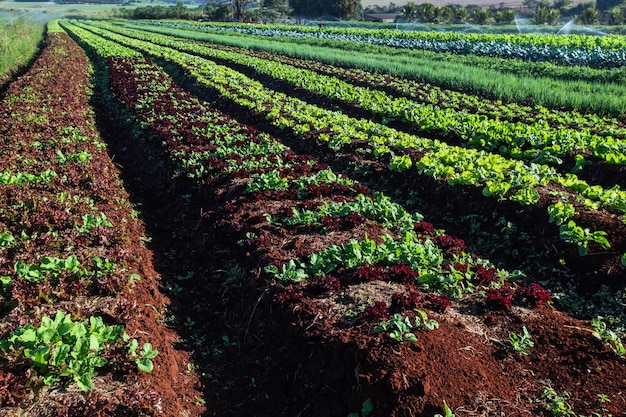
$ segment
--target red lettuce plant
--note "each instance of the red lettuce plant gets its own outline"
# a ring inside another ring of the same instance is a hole
[[[514,294],[516,298],[520,298],[522,303],[523,302],[527,303],[535,307],[546,304],[550,302],[552,298],[548,291],[541,286],[540,284],[536,283],[530,283],[527,287],[521,286],[517,288]]]
[[[386,275],[384,267],[367,263],[362,265],[355,271],[354,275],[358,280],[362,281],[371,282],[377,280],[383,280]]]
[[[385,301],[375,301],[374,305],[370,306],[365,309],[365,314],[370,318],[374,320],[388,319],[391,316],[389,310]]]
[[[502,287],[500,288],[489,288],[486,293],[486,298],[488,303],[492,308],[497,309],[509,309],[512,305],[513,298],[514,292],[510,288],[506,287]]]

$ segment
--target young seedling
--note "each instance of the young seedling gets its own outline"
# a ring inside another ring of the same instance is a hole
[[[392,317],[390,321],[381,321],[374,329],[376,333],[380,333],[389,331],[388,335],[394,340],[400,343],[407,341],[414,342],[418,340],[412,330],[424,327],[429,330],[432,330],[439,327],[438,322],[434,320],[429,320],[425,312],[418,309],[418,315],[412,323],[408,316],[403,318],[401,314],[397,313]]]
[[[604,231],[596,231],[592,232],[587,228],[583,228],[577,225],[574,220],[569,220],[568,223],[560,226],[560,238],[566,242],[576,244],[579,246],[579,252],[580,256],[585,256],[588,252],[588,247],[590,242],[594,242],[601,246],[604,249],[609,249],[611,246],[607,238],[606,239],[607,233]]]
[[[366,417],[370,416],[374,408],[373,402],[372,402],[371,398],[367,398],[362,404],[362,406],[360,414],[358,413],[351,413],[346,417]]]
[[[433,417],[455,417],[455,415],[445,401],[444,400],[443,407],[445,415],[444,413],[444,415],[438,413]]]
[[[158,355],[158,351],[152,347],[151,343],[144,343],[141,349],[138,353],[137,351],[139,345],[137,339],[132,339],[128,345],[130,359],[134,360],[139,370],[148,373],[152,371],[154,366],[152,360]],[[127,338],[125,335],[125,339]]]
[[[545,409],[550,412],[553,417],[578,417],[572,406],[567,402],[570,396],[568,392],[564,391],[562,395],[557,393],[551,386],[543,386],[544,390],[541,396],[541,400],[543,400]]]
[[[618,334],[614,331],[608,328],[607,324],[602,316],[598,316],[591,320],[591,324],[594,329],[593,335],[604,342],[617,356],[622,357],[626,356],[626,348],[622,342]]]
[[[534,347],[534,342],[532,341],[531,336],[526,327],[524,326],[522,329],[522,334],[520,335],[514,332],[509,333],[509,342],[504,342],[498,339],[492,338],[491,340],[495,343],[507,349],[509,349],[523,355],[527,355],[530,354],[530,348]]]

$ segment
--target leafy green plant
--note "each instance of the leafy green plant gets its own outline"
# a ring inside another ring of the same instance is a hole
[[[381,321],[374,329],[376,333],[389,332],[388,335],[397,342],[404,343],[405,341],[409,341],[413,342],[417,341],[415,334],[410,331],[413,327],[412,323],[408,317],[403,317],[397,312],[390,321]]]
[[[64,155],[60,149],[56,149],[55,154],[56,152],[57,158],[57,163],[62,165],[70,161],[75,162],[79,162],[84,164],[88,162],[88,161],[92,159],[92,155],[86,151],[82,151],[76,154]]]
[[[566,203],[560,202],[556,203],[548,207],[549,221],[559,226],[565,223],[565,222],[576,214],[573,204]]]
[[[567,402],[570,400],[570,395],[566,390],[560,395],[556,390],[549,386],[544,386],[543,389],[544,390],[540,398],[546,411],[550,412],[550,415],[554,417],[586,417],[585,415],[579,414],[575,411],[572,405]],[[598,394],[598,400],[600,404],[603,404],[610,401],[605,394]],[[604,414],[597,412],[593,412],[587,416],[590,417],[604,417]],[[605,417],[611,417],[613,414],[609,414]],[[607,410],[603,408],[603,412]]]
[[[509,342],[504,342],[498,339],[493,338],[492,341],[497,344],[503,347],[514,351],[523,355],[527,355],[530,354],[530,348],[534,347],[534,342],[533,342],[530,334],[525,326],[523,326],[522,333],[518,335],[517,333],[513,332],[509,333]]]
[[[55,171],[51,170],[46,170],[39,175],[31,174],[32,173],[19,172],[14,174],[9,171],[7,171],[0,173],[0,184],[7,185],[17,184],[34,183],[40,183],[48,182],[54,177],[58,175]]]
[[[553,417],[578,417],[572,406],[568,403],[570,396],[568,392],[564,390],[563,394],[558,394],[556,390],[549,386],[543,386],[544,390],[541,396],[545,409],[550,412]]]
[[[611,323],[610,319],[608,325],[602,316],[598,316],[591,320],[591,324],[594,329],[593,335],[604,342],[617,356],[622,357],[626,356],[626,348],[622,342],[618,334],[614,331],[608,328]]]
[[[295,282],[304,280],[308,278],[308,276],[304,269],[299,267],[294,260],[289,260],[287,264],[282,265],[280,269],[275,265],[268,265],[265,269],[266,272],[274,275],[278,279],[282,281],[293,281]]]
[[[152,360],[158,355],[158,351],[152,347],[152,343],[144,343],[138,353],[137,351],[139,344],[136,339],[132,339],[128,345],[130,359],[135,362],[139,370],[148,373],[152,371],[154,366]],[[124,338],[127,342],[128,336],[125,333]]]
[[[525,326],[523,326],[521,336],[514,332],[509,333],[509,341],[513,350],[524,355],[528,355],[530,352],[530,348],[534,347],[534,342],[533,342],[530,334]]]
[[[360,414],[358,413],[351,413],[346,417],[366,417],[370,416],[373,411],[374,407],[374,405],[370,397],[362,403]]]
[[[80,263],[76,255],[73,254],[64,259],[53,257],[43,257],[39,265],[35,264],[27,264],[21,261],[15,262],[14,269],[18,276],[32,282],[38,282],[44,279],[45,275],[48,273],[55,277],[62,273],[71,273],[79,277],[84,276],[87,272],[80,268]]]
[[[583,228],[579,226],[572,219],[566,224],[561,225],[559,230],[561,239],[569,243],[573,243],[579,245],[579,254],[584,257],[588,252],[588,247],[590,242],[595,242],[605,249],[609,249],[611,246],[607,238],[606,239],[607,233],[603,231],[596,231],[592,232],[587,228]]]
[[[15,330],[7,340],[0,341],[0,349],[5,357],[15,356],[22,357],[43,376],[44,384],[50,385],[66,377],[71,378],[83,391],[90,391],[93,387],[92,379],[96,374],[96,369],[105,365],[107,361],[103,355],[108,344],[112,344],[121,339],[124,330],[123,326],[108,326],[104,325],[101,317],[90,317],[88,322],[73,322],[70,316],[58,311],[54,319],[44,316],[38,328],[30,324],[22,326]]]
[[[405,231],[413,230],[414,223],[423,220],[423,216],[418,213],[409,213],[399,204],[392,202],[390,198],[379,192],[374,192],[372,197],[359,194],[354,201],[326,203],[318,207],[314,210],[299,210],[294,207],[291,208],[291,215],[282,219],[275,219],[270,216],[267,221],[291,225],[319,225],[321,218],[325,217],[336,216],[344,218],[356,212],[367,219],[382,223],[384,226],[398,230]],[[249,239],[248,235],[249,231],[246,236]]]
[[[500,196],[504,196],[509,190],[511,186],[510,183],[503,181],[487,181],[485,184],[485,188],[483,188],[482,193],[485,197],[490,197],[495,195]]]
[[[93,377],[97,375],[96,369],[108,364],[105,355],[108,347],[122,341],[127,342],[130,338],[124,331],[124,326],[106,326],[101,317],[90,317],[88,321],[72,321],[71,316],[58,310],[53,319],[47,316],[43,317],[38,327],[28,324],[18,328],[5,340],[0,340],[0,350],[5,360],[24,361],[35,369],[43,378],[43,384],[48,385],[65,380],[74,381],[84,392],[93,389]],[[139,353],[137,339],[132,339],[127,346],[130,359],[134,361],[141,371],[150,372],[153,368],[152,360],[158,353],[150,343],[144,343]]]
[[[89,233],[99,227],[112,227],[113,225],[107,218],[105,214],[101,213],[97,216],[90,213],[84,215],[82,219],[83,222],[82,225],[75,225],[75,228],[78,233],[84,234]]]
[[[16,239],[11,233],[7,231],[2,231],[4,232],[0,232],[0,247],[7,248],[11,247],[16,243]]]
[[[394,156],[390,162],[389,167],[390,171],[402,172],[406,171],[412,167],[413,163],[409,155],[403,155],[401,156]]]
[[[377,333],[388,332],[389,337],[400,343],[407,341],[414,342],[418,340],[412,330],[424,328],[431,330],[439,327],[438,321],[433,320],[429,320],[425,312],[421,310],[418,310],[418,315],[412,323],[409,317],[402,317],[402,314],[397,313],[388,321],[383,320],[373,329]]]
[[[510,197],[510,200],[518,202],[523,205],[532,205],[538,202],[540,198],[540,194],[536,189],[532,188],[522,188]]]
[[[417,315],[418,315],[415,319],[415,328],[419,329],[423,327],[429,330],[439,329],[439,324],[436,320],[432,319],[428,319],[426,312],[422,310],[416,310]]]

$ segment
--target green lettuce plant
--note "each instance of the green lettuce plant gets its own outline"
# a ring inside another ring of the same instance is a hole
[[[86,321],[73,321],[70,315],[57,310],[54,319],[44,315],[38,327],[28,324],[15,329],[7,340],[0,340],[0,351],[4,360],[22,361],[36,370],[43,378],[43,384],[48,385],[65,381],[75,382],[82,391],[89,391],[94,388],[93,379],[97,374],[97,370],[108,363],[105,354],[112,346],[121,341],[127,341],[131,339],[125,334],[123,325],[106,326],[101,317],[91,317]],[[128,345],[130,359],[135,361],[139,369],[149,373],[153,368],[152,360],[158,353],[150,343],[144,343],[139,353],[137,340],[133,338]]]

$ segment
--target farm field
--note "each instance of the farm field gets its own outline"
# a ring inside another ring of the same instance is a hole
[[[339,416],[621,416],[626,408],[626,348],[622,345],[626,276],[625,111],[620,107],[621,83],[623,37],[404,34],[332,29],[308,39],[307,29],[270,28],[263,33],[223,26],[63,20],[48,33],[47,46],[27,74],[11,84],[2,98],[3,160],[0,247],[2,254],[2,412],[34,415],[98,415]],[[541,73],[556,98],[547,100],[524,84],[509,97],[494,98],[481,81],[485,74],[513,74],[526,65],[529,79]],[[412,51],[404,64],[431,62],[432,70],[416,74],[397,64],[385,66],[401,47]],[[373,38],[380,39],[380,60],[366,59]],[[603,83],[606,93],[584,101],[577,97]],[[453,77],[461,65],[477,68],[473,75]],[[480,48],[503,50],[496,58]],[[413,51],[411,42],[427,47]]]
[[[38,50],[38,46],[41,42],[43,38],[44,23],[40,22],[34,22],[27,19],[8,19],[0,13],[0,90],[4,87],[6,83],[31,61]]]

